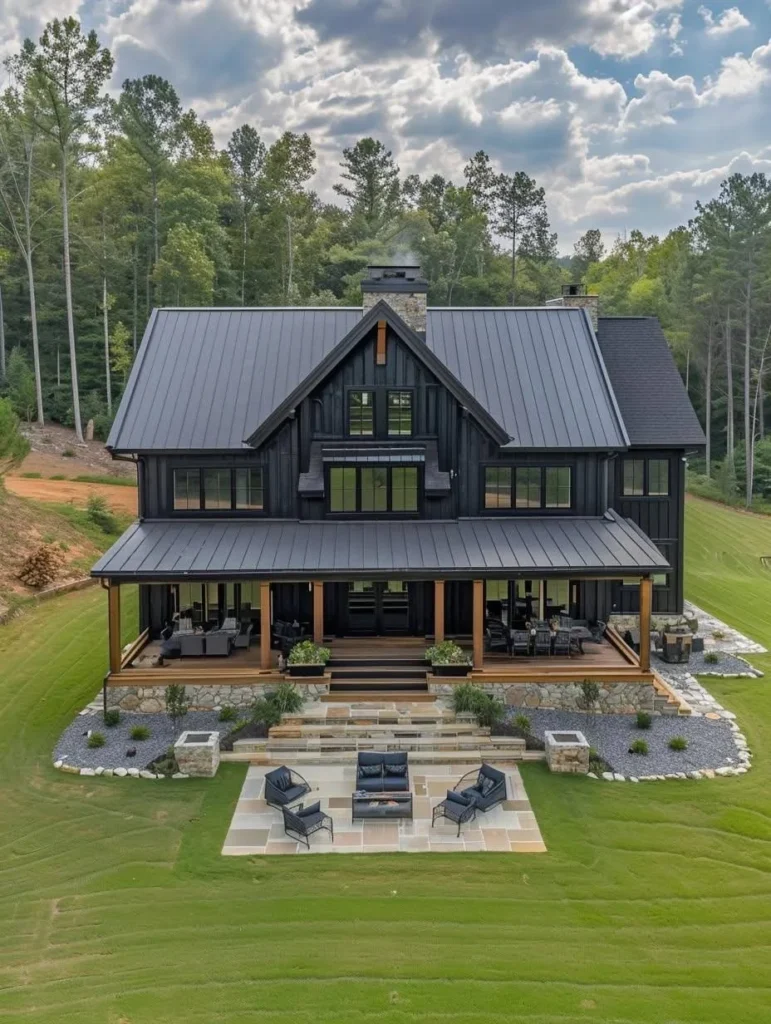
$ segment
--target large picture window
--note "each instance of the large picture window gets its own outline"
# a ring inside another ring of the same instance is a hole
[[[419,507],[418,498],[419,475],[417,466],[346,467],[332,466],[329,471],[329,501],[328,508],[330,513],[364,513],[374,515],[388,513],[408,514],[417,512]]]
[[[348,431],[351,436],[374,436],[374,396],[372,391],[358,390],[350,390],[348,394]]]
[[[670,492],[669,467],[669,459],[653,458],[648,460],[642,459],[625,459],[623,463],[623,471],[622,492],[624,496],[634,496],[667,497]]]
[[[387,396],[387,431],[389,436],[411,436],[413,431],[412,420],[412,391],[388,391]]]
[[[506,467],[502,466],[486,466],[484,474],[484,488],[483,503],[485,509],[568,509],[572,507],[572,471],[570,466],[547,467],[529,466]]]
[[[538,467],[517,467],[516,472],[515,507],[519,509],[541,507],[541,482],[542,470]]]
[[[544,503],[546,508],[570,508],[572,503],[571,486],[571,471],[569,467],[548,467],[545,471],[545,499]]]
[[[494,466],[485,468],[485,479],[484,502],[485,508],[491,509],[502,508],[511,508],[512,469],[508,467],[501,467]]]
[[[175,511],[205,510],[210,511],[264,511],[264,484],[262,468],[208,468],[203,470],[197,469],[173,469],[173,507]]]

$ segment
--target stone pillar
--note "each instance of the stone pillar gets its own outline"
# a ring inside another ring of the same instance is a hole
[[[564,731],[546,731],[544,736],[548,767],[552,773],[586,774],[589,770],[589,758],[590,746],[584,735],[579,731],[566,730]]]
[[[199,777],[211,777],[216,774],[220,761],[219,731],[200,731],[190,730],[182,733],[174,744],[174,752],[180,771],[190,776]]]

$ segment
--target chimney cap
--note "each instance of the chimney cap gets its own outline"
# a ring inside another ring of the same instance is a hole
[[[584,285],[579,281],[561,285],[561,292],[563,296],[582,296],[587,294]]]
[[[422,275],[419,261],[411,254],[401,254],[390,259],[385,259],[377,263],[372,263],[367,266],[367,275],[362,281],[362,289],[363,293],[374,292],[397,293],[395,292],[425,293],[428,289],[428,283]]]

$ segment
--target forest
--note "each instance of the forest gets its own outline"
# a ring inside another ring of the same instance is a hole
[[[705,455],[695,464],[712,495],[747,504],[771,498],[771,437],[766,437],[766,397],[771,330],[771,182],[762,174],[729,176],[709,201],[695,205],[692,219],[660,238],[635,229],[606,248],[598,228],[587,230],[565,256],[550,225],[546,190],[525,172],[501,173],[485,151],[471,155],[456,182],[439,175],[404,175],[382,141],[366,137],[340,152],[334,202],[323,201],[312,187],[318,159],[310,135],[287,131],[268,144],[251,124],[240,125],[220,150],[207,123],[182,104],[172,83],[153,74],[123,82],[119,92],[108,92],[114,60],[95,35],[71,18],[49,22],[37,43],[27,39],[19,52],[5,61],[6,87],[0,99],[0,387],[22,419],[71,425],[80,440],[90,419],[98,437],[105,438],[152,308],[158,306],[359,305],[359,283],[366,264],[407,249],[419,256],[433,305],[537,305],[559,294],[562,283],[581,281],[600,296],[601,315],[658,315],[709,439]]]

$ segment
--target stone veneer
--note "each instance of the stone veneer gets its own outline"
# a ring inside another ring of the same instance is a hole
[[[220,755],[219,732],[202,730],[187,730],[181,734],[174,744],[174,753],[180,771],[191,777],[213,777],[216,773],[220,763]],[[202,742],[189,742],[197,737],[206,737]]]
[[[415,331],[422,334],[426,332],[427,318],[427,297],[425,293],[393,292],[372,291],[363,293],[363,312],[364,316],[378,301],[383,300]]]
[[[651,712],[654,708],[654,689],[652,684],[643,682],[599,682],[599,696],[590,706],[586,704],[581,682],[548,683],[516,682],[486,682],[478,684],[484,691],[501,698],[509,706],[552,709],[612,714],[631,714],[641,710]],[[438,695],[451,696],[455,685],[446,683],[429,683],[429,691]]]
[[[580,774],[588,774],[589,768],[590,746],[583,733],[572,730],[547,730],[544,734],[545,747],[548,766],[551,772],[557,773]]]
[[[192,710],[203,710],[225,706],[246,708],[256,700],[276,688],[277,683],[240,685],[185,684],[186,694]],[[107,707],[127,711],[145,713],[155,713],[165,710],[166,686],[148,686],[108,685],[107,690]],[[308,700],[315,700],[328,692],[328,683],[301,683],[299,687]]]

